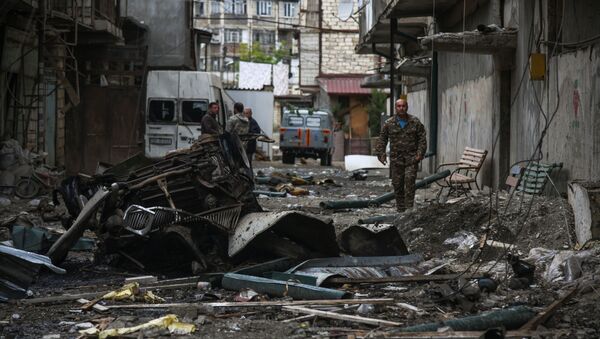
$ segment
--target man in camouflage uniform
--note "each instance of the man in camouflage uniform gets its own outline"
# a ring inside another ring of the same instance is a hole
[[[249,121],[247,117],[243,113],[244,109],[244,105],[240,102],[236,102],[234,105],[234,115],[229,118],[226,124],[226,131],[232,134],[241,135],[248,134],[249,128]]]
[[[406,208],[410,208],[414,206],[415,186],[416,176],[419,162],[422,160],[427,148],[427,144],[425,128],[419,119],[407,113],[408,105],[406,99],[398,99],[395,104],[396,115],[386,120],[381,131],[379,140],[376,147],[376,153],[380,162],[385,165],[387,161],[386,156],[386,147],[389,140],[390,144],[390,167],[396,200],[396,205],[398,212],[403,212]]]

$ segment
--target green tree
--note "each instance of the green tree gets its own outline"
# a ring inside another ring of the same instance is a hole
[[[385,112],[385,107],[387,96],[384,92],[378,91],[375,89],[371,89],[371,96],[367,107],[367,111],[369,116],[369,128],[371,137],[375,137],[379,136],[381,125],[381,113]]]
[[[281,60],[290,57],[289,49],[286,42],[282,41],[280,44],[280,47],[271,54],[264,51],[259,43],[254,43],[250,49],[247,43],[241,43],[239,49],[240,61],[248,61],[261,63],[265,63],[276,64]]]

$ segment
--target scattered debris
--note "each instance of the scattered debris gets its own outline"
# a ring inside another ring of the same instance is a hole
[[[0,245],[0,302],[5,302],[11,299],[19,299],[28,296],[27,289],[36,277],[41,267],[46,267],[55,273],[62,274],[67,272],[63,269],[53,265],[48,257],[34,253],[21,250],[2,245]]]
[[[96,335],[101,339],[112,337],[116,337],[138,332],[143,330],[162,329],[167,329],[169,333],[179,335],[187,335],[195,332],[196,328],[194,324],[181,323],[175,314],[170,314],[159,318],[155,319],[143,324],[131,327],[116,328],[103,330],[100,330],[95,327],[85,330],[78,331],[81,335]]]
[[[456,331],[483,331],[492,328],[502,327],[510,330],[519,328],[525,324],[535,316],[535,312],[530,308],[522,306],[518,306],[512,308],[484,313],[484,314],[456,319],[446,320],[436,323],[417,325],[404,328],[400,331],[411,332],[436,331],[441,328],[446,326]]]

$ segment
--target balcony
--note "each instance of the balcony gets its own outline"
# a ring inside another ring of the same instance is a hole
[[[64,28],[75,27],[75,24],[82,33],[99,33],[110,36],[112,38],[123,39],[122,30],[115,25],[119,17],[118,8],[119,4],[113,0],[46,0],[46,10],[48,14],[48,22],[55,27]]]

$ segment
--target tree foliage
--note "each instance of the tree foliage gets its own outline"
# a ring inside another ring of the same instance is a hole
[[[385,112],[385,108],[387,96],[384,92],[378,91],[375,89],[371,89],[371,96],[367,107],[367,111],[369,116],[369,128],[371,137],[375,137],[379,135],[381,127],[381,115]]]
[[[239,49],[240,60],[261,63],[265,63],[276,64],[283,59],[290,57],[289,49],[286,42],[282,41],[279,48],[272,53],[265,52],[259,43],[254,43],[251,48],[245,43],[241,43]]]

